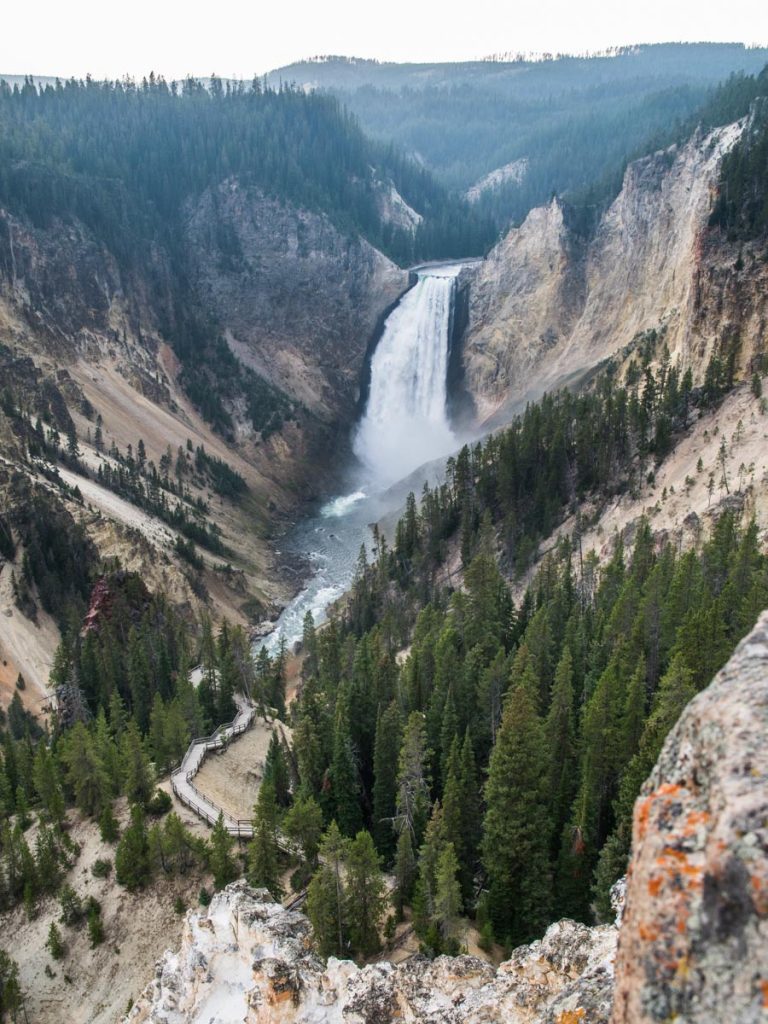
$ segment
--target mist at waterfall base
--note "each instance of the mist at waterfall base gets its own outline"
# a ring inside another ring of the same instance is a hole
[[[350,491],[326,503],[317,514],[298,523],[284,539],[283,550],[309,560],[311,575],[302,590],[283,610],[272,632],[262,642],[272,656],[284,640],[289,650],[302,636],[305,615],[310,610],[316,625],[325,620],[328,607],[347,591],[353,579],[362,544],[370,550],[371,525],[402,502],[404,496],[388,493],[391,487],[424,464],[447,455],[458,445],[447,416],[447,373],[452,307],[460,263],[425,269],[388,318],[371,362],[370,387],[366,409],[353,438],[353,450],[359,461],[350,474]]]

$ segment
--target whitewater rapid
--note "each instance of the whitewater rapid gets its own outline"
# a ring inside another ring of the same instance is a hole
[[[353,439],[353,449],[359,461],[350,491],[329,501],[316,516],[300,521],[285,539],[284,550],[307,558],[312,572],[302,591],[287,605],[263,645],[274,656],[283,639],[290,649],[302,636],[305,613],[311,612],[316,625],[324,621],[330,606],[348,590],[353,579],[361,547],[370,548],[370,526],[403,500],[386,495],[387,489],[424,464],[447,455],[459,445],[449,423],[447,408],[447,379],[451,322],[457,277],[462,264],[451,264],[418,270],[418,279],[389,316],[371,362],[370,386],[366,408]]]

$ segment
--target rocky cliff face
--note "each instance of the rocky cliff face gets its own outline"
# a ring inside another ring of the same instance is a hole
[[[396,967],[382,962],[361,968],[331,958],[325,966],[312,954],[310,925],[304,915],[281,908],[266,893],[237,882],[216,897],[207,912],[188,914],[180,952],[164,955],[154,979],[126,1019],[131,1024],[180,1024],[190,1021],[303,1024],[387,1024],[394,1021],[445,1024],[655,1024],[662,1022],[757,1024],[765,1019],[768,994],[768,619],[767,612],[711,686],[689,705],[667,741],[635,810],[633,850],[620,926],[590,928],[564,920],[550,927],[542,940],[519,949],[496,970],[472,956],[427,960],[418,956]]]
[[[569,221],[568,210],[556,199],[549,207],[533,210],[521,227],[510,232],[475,271],[464,348],[465,376],[482,420],[506,412],[551,387],[568,382],[629,345],[641,332],[662,328],[672,357],[685,369],[690,365],[699,381],[715,347],[738,341],[738,365],[745,373],[756,350],[760,348],[768,311],[765,267],[750,250],[742,254],[707,227],[723,156],[742,134],[742,122],[637,161],[627,168],[622,189],[590,239],[582,238]]]
[[[188,215],[187,236],[197,293],[222,326],[230,345],[240,359],[324,420],[349,422],[353,415],[366,351],[382,314],[408,286],[408,275],[362,239],[342,235],[325,216],[296,209],[230,180],[205,193]]]

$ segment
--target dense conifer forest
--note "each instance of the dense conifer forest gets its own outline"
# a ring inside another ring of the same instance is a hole
[[[0,799],[6,820],[0,835],[0,909],[21,903],[32,916],[41,901],[56,893],[68,928],[85,921],[99,938],[100,914],[62,880],[79,853],[67,834],[66,809],[73,806],[97,822],[105,841],[114,845],[115,882],[134,890],[176,872],[209,871],[218,887],[241,874],[278,896],[307,888],[307,906],[322,953],[368,957],[393,933],[398,917],[408,913],[426,953],[460,949],[461,918],[473,917],[483,944],[509,947],[540,935],[547,923],[565,915],[586,921],[610,916],[609,889],[626,868],[633,802],[681,708],[713,677],[768,601],[768,562],[758,546],[756,526],[725,507],[711,535],[692,551],[655,539],[646,520],[604,565],[581,551],[584,509],[646,481],[699,409],[715,407],[733,383],[728,354],[712,358],[704,388],[695,389],[668,364],[660,337],[643,338],[622,380],[610,366],[584,393],[557,392],[532,405],[510,427],[448,461],[446,483],[409,499],[390,546],[375,532],[372,559],[362,550],[356,579],[345,604],[321,630],[305,620],[303,682],[296,700],[285,705],[285,653],[253,659],[245,631],[203,621],[196,640],[172,608],[131,574],[86,560],[89,578],[72,593],[53,676],[62,708],[50,731],[40,730],[16,696],[2,725]],[[233,717],[239,692],[292,723],[292,747],[273,738],[254,815],[254,839],[238,852],[220,820],[207,842],[191,837],[155,784],[180,759],[191,737]],[[524,589],[519,584],[540,541],[575,511],[576,532],[553,545]],[[120,831],[113,802],[123,795],[132,806],[130,821]],[[62,581],[72,575],[64,549],[47,572]],[[394,875],[395,891],[387,897],[382,870]],[[75,533],[63,534],[59,549],[78,544]],[[203,669],[198,686],[189,677],[193,662]],[[38,821],[32,846],[26,837],[33,819]],[[52,955],[67,935],[51,936]],[[15,537],[15,524],[4,523],[4,536]]]
[[[177,255],[179,219],[183,216],[185,202],[231,176],[279,199],[327,214],[342,230],[360,232],[378,247],[407,262],[416,258],[479,253],[487,242],[487,230],[466,206],[455,200],[429,174],[390,145],[373,144],[363,134],[354,118],[334,99],[283,87],[275,92],[256,79],[248,85],[188,79],[179,86],[153,76],[139,84],[124,82],[66,81],[38,89],[29,81],[20,89],[0,82],[0,202],[42,226],[54,217],[75,216],[89,226],[112,251],[127,259],[142,260],[147,243],[160,240]],[[392,181],[406,201],[425,217],[424,239],[383,223],[376,204],[376,175]],[[455,237],[440,236],[440,225]]]

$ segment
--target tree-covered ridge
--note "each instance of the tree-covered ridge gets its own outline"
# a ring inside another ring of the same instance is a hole
[[[644,145],[633,152],[607,172],[596,176],[586,187],[578,188],[568,195],[568,203],[573,207],[577,224],[587,230],[596,225],[602,213],[619,192],[627,164],[653,151],[684,143],[698,130],[703,132],[735,122],[754,112],[752,126],[746,137],[723,160],[723,182],[730,179],[730,184],[723,189],[710,223],[726,225],[733,234],[735,218],[745,216],[754,218],[759,212],[762,194],[761,186],[764,155],[760,147],[761,129],[765,122],[764,105],[768,90],[768,65],[756,74],[735,73],[709,92],[703,103],[687,115],[664,123],[643,141]],[[733,201],[725,198],[733,192]]]
[[[768,58],[765,49],[749,50],[742,46],[665,44],[627,48],[611,54],[588,57],[561,56],[537,61],[514,59],[439,65],[398,65],[338,59],[294,65],[272,74],[271,79],[309,84],[338,96],[359,118],[365,129],[376,137],[390,139],[421,158],[449,186],[465,189],[489,172],[521,158],[529,161],[522,183],[503,185],[483,195],[479,208],[493,216],[499,228],[522,220],[530,208],[548,202],[553,194],[579,193],[604,177],[619,178],[627,160],[675,140],[673,133],[689,122],[715,85],[733,73],[756,74]]]
[[[746,241],[764,236],[768,228],[768,67],[759,76],[744,83],[745,91],[744,100],[750,100],[750,117],[744,135],[723,161],[718,199],[710,219],[710,225],[724,228],[729,238]]]
[[[186,201],[232,176],[283,201],[327,214],[342,230],[358,232],[401,259],[443,255],[439,250],[426,252],[418,237],[383,223],[378,209],[375,175],[392,180],[404,199],[428,220],[461,219],[466,233],[457,255],[478,252],[487,241],[468,208],[454,202],[426,171],[391,147],[372,144],[337,100],[287,88],[266,89],[257,78],[248,86],[212,80],[207,87],[190,78],[180,86],[152,76],[141,83],[70,81],[37,89],[30,81],[21,89],[0,83],[0,203],[27,216],[36,224],[46,224],[52,217],[77,216],[114,252],[141,259],[143,244],[158,239],[174,249]]]
[[[229,440],[237,436],[232,411],[236,408],[263,440],[301,413],[300,407],[270,382],[237,359],[223,337],[223,328],[196,290],[186,222],[202,195],[232,178],[276,200],[325,215],[344,234],[364,237],[404,265],[423,258],[481,254],[495,238],[491,222],[440,186],[427,171],[389,145],[371,143],[336,100],[285,88],[274,92],[257,80],[247,86],[188,80],[179,87],[153,76],[141,83],[56,82],[38,89],[30,82],[12,89],[0,81],[0,208],[43,231],[74,222],[86,226],[89,241],[115,258],[128,301],[146,295],[155,324],[181,361],[180,382],[204,418]],[[391,182],[423,217],[415,233],[387,221],[381,211],[382,195]],[[217,246],[230,274],[238,275],[243,261],[238,239],[227,225],[216,222]],[[9,274],[14,264],[9,220],[0,215],[0,254]],[[141,340],[141,325],[133,314],[134,331]]]

